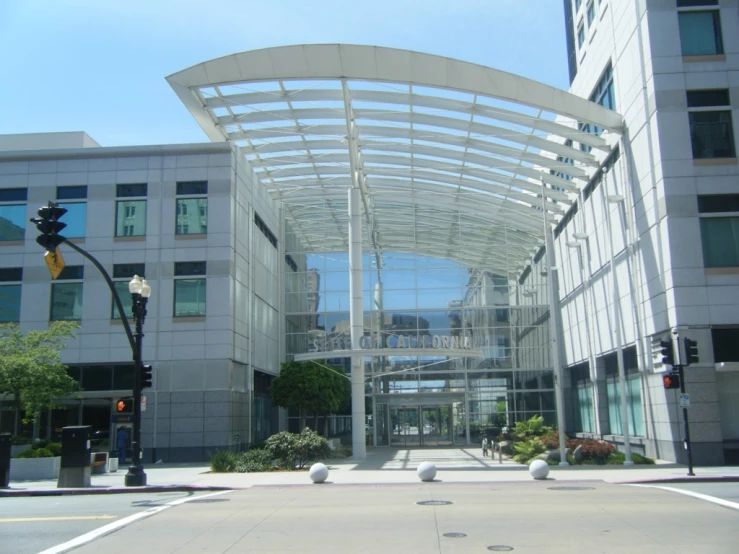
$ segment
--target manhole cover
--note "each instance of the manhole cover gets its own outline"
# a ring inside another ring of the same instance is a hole
[[[190,503],[212,503],[219,502],[230,501],[230,499],[222,498],[203,498],[201,499],[195,499],[190,501]]]
[[[429,500],[425,501],[420,501],[415,504],[419,505],[432,506],[449,505],[453,503],[454,502],[449,501],[439,500]]]
[[[590,490],[594,490],[595,488],[596,487],[578,486],[554,486],[552,487],[548,487],[549,490],[562,490],[573,491]]]
[[[510,551],[514,550],[513,547],[505,545],[493,545],[487,547],[487,550],[492,551]]]
[[[451,532],[449,533],[444,533],[443,535],[444,537],[453,538],[463,538],[467,536],[466,534],[462,533]]]

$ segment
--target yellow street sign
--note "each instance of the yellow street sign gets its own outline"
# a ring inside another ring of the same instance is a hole
[[[57,246],[54,253],[46,252],[44,258],[50,272],[52,279],[58,278],[65,266],[65,262],[59,249]]]

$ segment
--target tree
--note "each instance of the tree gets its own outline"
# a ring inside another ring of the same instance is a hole
[[[56,408],[58,399],[78,390],[78,383],[66,373],[66,367],[60,360],[60,351],[66,347],[66,339],[75,338],[74,330],[80,326],[75,322],[60,321],[51,323],[47,330],[31,330],[24,334],[17,323],[0,324],[0,395],[12,395],[16,414],[16,434],[18,430],[18,416],[24,411],[24,423],[36,423],[42,411]]]
[[[300,430],[305,428],[306,413],[310,412],[316,415],[316,427],[319,413],[325,415],[338,412],[348,404],[350,395],[350,387],[349,380],[343,376],[342,370],[337,368],[329,368],[314,362],[287,362],[282,364],[280,376],[274,379],[271,384],[270,393],[273,401],[278,407],[297,409],[300,415]]]

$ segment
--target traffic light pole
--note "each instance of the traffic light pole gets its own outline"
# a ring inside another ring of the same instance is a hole
[[[684,434],[685,435],[684,442],[685,448],[687,452],[688,462],[688,476],[694,476],[692,458],[691,446],[689,430],[688,409],[683,406]],[[684,367],[681,363],[678,367],[680,382],[680,389],[681,393],[685,393],[685,388]]]
[[[106,270],[95,257],[69,240],[65,239],[62,242],[89,260],[102,274],[111,292],[120,316],[121,321],[133,352],[134,368],[134,374],[133,397],[134,409],[132,427],[133,434],[132,441],[133,456],[132,463],[125,477],[125,486],[146,486],[147,478],[141,463],[141,399],[142,391],[141,384],[143,323],[146,313],[146,298],[135,298],[142,295],[133,295],[133,313],[137,330],[135,336],[132,331],[122,303],[112,280]]]
[[[694,476],[692,460],[692,456],[689,430],[688,409],[683,406],[684,436],[684,446],[687,453],[688,461],[688,476]],[[683,360],[680,346],[681,340],[678,333],[675,333],[675,341],[677,348],[677,362],[676,367],[678,371],[680,384],[680,390],[681,394],[685,394],[685,381]],[[686,361],[690,363],[689,357]],[[686,357],[690,354],[686,352]]]

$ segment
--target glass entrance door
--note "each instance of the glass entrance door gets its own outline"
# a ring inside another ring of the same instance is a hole
[[[390,407],[391,427],[392,431],[390,445],[401,447],[448,446],[453,445],[454,417],[454,410],[452,405],[445,405],[441,406],[416,406]]]

